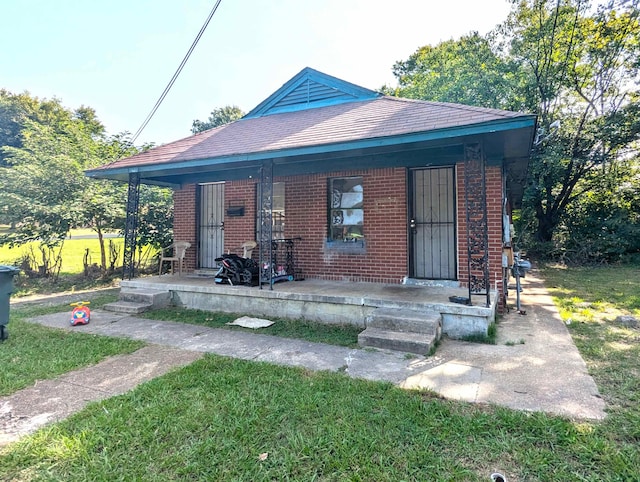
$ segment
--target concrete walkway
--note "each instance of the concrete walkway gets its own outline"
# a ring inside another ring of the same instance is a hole
[[[0,397],[0,447],[8,443],[18,440],[21,436],[35,431],[45,424],[59,421],[84,408],[89,402],[101,400],[122,394],[134,388],[139,384],[164,374],[172,369],[189,364],[201,357],[202,353],[187,351],[159,345],[150,345],[139,350],[132,354],[111,357],[93,366],[67,373],[53,380],[37,381],[35,385],[17,392],[7,397]]]
[[[151,344],[131,355],[113,357],[95,366],[67,374],[55,380],[39,382],[35,386],[0,399],[0,445],[35,430],[45,423],[62,419],[90,402],[126,392],[137,384],[194,361],[205,352],[255,361],[305,367],[314,370],[343,371],[351,377],[391,382],[405,388],[429,388],[447,398],[471,402],[496,404],[520,410],[541,411],[577,419],[603,419],[605,407],[597,388],[541,281],[529,274],[523,285],[522,304],[528,315],[519,315],[513,310],[498,324],[498,341],[496,345],[477,344],[444,339],[434,357],[408,357],[403,353],[354,349],[244,332],[209,328],[200,326],[150,320],[96,310],[92,311],[92,322],[87,326],[70,327],[67,312],[43,316],[30,321],[56,328],[144,340]]]

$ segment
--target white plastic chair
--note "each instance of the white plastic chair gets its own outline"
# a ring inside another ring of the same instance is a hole
[[[245,258],[251,258],[253,249],[255,249],[257,245],[258,244],[254,241],[247,241],[241,245],[242,249],[243,249],[243,253],[242,257]]]
[[[162,270],[163,262],[168,261],[172,264],[170,269],[172,276],[174,273],[174,262],[178,262],[178,272],[181,277],[183,268],[186,251],[191,245],[189,242],[181,241],[177,241],[167,247],[162,249],[159,264],[159,275],[162,274]]]

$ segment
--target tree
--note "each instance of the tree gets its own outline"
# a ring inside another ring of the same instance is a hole
[[[637,87],[640,64],[640,28],[638,22],[638,0],[612,1],[593,11],[585,0],[512,0],[513,8],[507,20],[484,38],[475,33],[431,47],[422,47],[406,61],[396,63],[393,69],[400,86],[392,94],[428,100],[455,102],[537,113],[539,129],[529,169],[529,183],[524,202],[531,216],[536,219],[535,238],[540,243],[549,243],[570,206],[579,202],[582,196],[599,185],[595,182],[600,175],[636,153],[640,124]]]
[[[207,121],[193,120],[191,132],[194,134],[230,123],[243,117],[245,114],[238,106],[226,106],[221,108],[217,108],[212,111]]]
[[[598,178],[598,189],[592,189],[583,195],[580,202],[569,205],[563,221],[559,226],[556,235],[562,242],[563,249],[561,255],[565,262],[581,264],[588,262],[616,262],[640,253],[640,163],[636,158],[619,162],[615,169],[609,169]]]
[[[89,227],[96,232],[99,241],[101,261],[100,265],[102,272],[106,272],[107,268],[107,258],[104,237],[105,232],[112,231],[124,226],[125,212],[123,199],[126,195],[124,185],[111,181],[98,181],[88,180],[86,184],[87,188],[84,192],[82,198],[82,225]]]
[[[420,48],[405,61],[395,62],[393,72],[398,81],[398,88],[382,87],[385,93],[398,96],[418,99],[466,104],[484,107],[519,110],[523,108],[521,90],[522,79],[517,67],[510,59],[501,57],[493,45],[495,38],[491,35],[482,38],[476,31],[457,40],[444,41],[435,46],[424,46]]]
[[[14,95],[3,89],[0,92],[0,146],[5,146],[18,147],[21,145],[20,134],[24,120],[26,119],[26,114],[21,108],[20,104],[17,100]],[[0,167],[5,166],[7,164],[4,152],[0,149]]]
[[[54,246],[63,241],[69,230],[80,222],[82,209],[82,194],[85,183],[82,160],[93,155],[94,146],[84,141],[83,134],[71,120],[65,123],[66,136],[56,133],[56,129],[64,130],[60,125],[55,128],[28,120],[22,132],[22,147],[4,147],[10,167],[0,168],[5,182],[4,188],[0,193],[0,205],[6,206],[6,218],[16,228],[0,241],[15,244],[21,244],[32,241],[39,241],[48,246]]]
[[[0,167],[7,165],[6,153],[1,147],[22,147],[22,131],[29,120],[38,123],[52,126],[68,118],[69,114],[63,107],[57,99],[43,100],[30,96],[28,92],[20,94],[14,94],[4,89],[0,89]]]
[[[79,226],[90,226],[96,231],[100,240],[102,268],[107,267],[103,236],[104,229],[112,229],[122,218],[121,201],[116,197],[119,189],[112,183],[101,183],[88,179],[84,174],[84,169],[101,164],[115,148],[112,141],[104,136],[104,127],[98,119],[94,110],[84,106],[73,112],[65,108],[56,100],[41,101],[25,94],[18,96],[4,96],[13,100],[13,113],[24,114],[24,118],[14,114],[15,124],[19,126],[18,135],[13,134],[14,142],[1,148],[7,165],[1,170],[6,185],[0,195],[0,204],[3,208],[3,216],[14,228],[0,240],[4,243],[21,244],[32,241],[38,241],[49,247],[57,246],[63,242],[70,229]]]
[[[137,232],[138,262],[141,264],[152,255],[153,252],[157,252],[161,249],[170,245],[173,238],[173,199],[171,189],[154,186],[142,185],[140,191],[140,201],[139,218]]]
[[[84,130],[90,134],[95,140],[105,135],[105,127],[98,118],[94,109],[83,105],[74,111],[72,117],[80,122],[80,124]]]
[[[108,137],[94,109],[84,106],[73,110],[65,109],[58,100],[39,100],[26,93],[17,95],[0,90],[0,151],[4,164],[0,166],[0,175],[4,181],[0,193],[0,216],[4,222],[11,223],[13,229],[0,238],[0,244],[23,244],[30,241],[37,241],[49,247],[60,246],[71,228],[82,226],[92,228],[98,236],[101,253],[101,272],[107,272],[107,255],[104,237],[105,231],[124,231],[126,185],[112,181],[90,179],[84,175],[84,170],[104,164],[123,156],[132,155],[151,146],[132,147],[128,132]],[[141,216],[140,245],[165,246],[171,235],[172,201],[167,189],[143,186],[141,190]]]
[[[532,209],[538,222],[536,237],[538,242],[549,243],[568,207],[592,188],[599,175],[619,160],[638,138],[639,131],[637,97],[633,90],[637,87],[640,47],[637,1],[601,6],[595,14],[589,14],[585,2],[569,0],[553,2],[543,0],[521,1],[502,28],[510,40],[510,53],[520,64],[531,88],[526,91],[527,102],[538,116],[542,134],[536,144],[530,168],[531,187],[527,193],[527,203]],[[559,121],[561,127],[552,133],[552,126]]]

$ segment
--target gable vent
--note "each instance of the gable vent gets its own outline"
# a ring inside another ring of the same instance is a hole
[[[381,96],[381,94],[315,70],[310,68],[306,67],[246,115],[244,119],[259,117],[272,114],[297,111],[357,101],[369,100]]]
[[[307,105],[315,103],[323,103],[330,100],[353,100],[355,97],[344,92],[321,83],[307,79],[272,106],[274,109],[302,104]]]

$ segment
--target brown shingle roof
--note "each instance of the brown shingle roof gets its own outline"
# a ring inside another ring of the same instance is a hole
[[[529,115],[520,113],[455,104],[414,100],[384,96],[375,99],[345,103],[244,119],[185,138],[115,162],[95,169],[101,171],[204,159],[221,158],[231,156],[284,151],[291,149],[397,136],[487,123]]]

